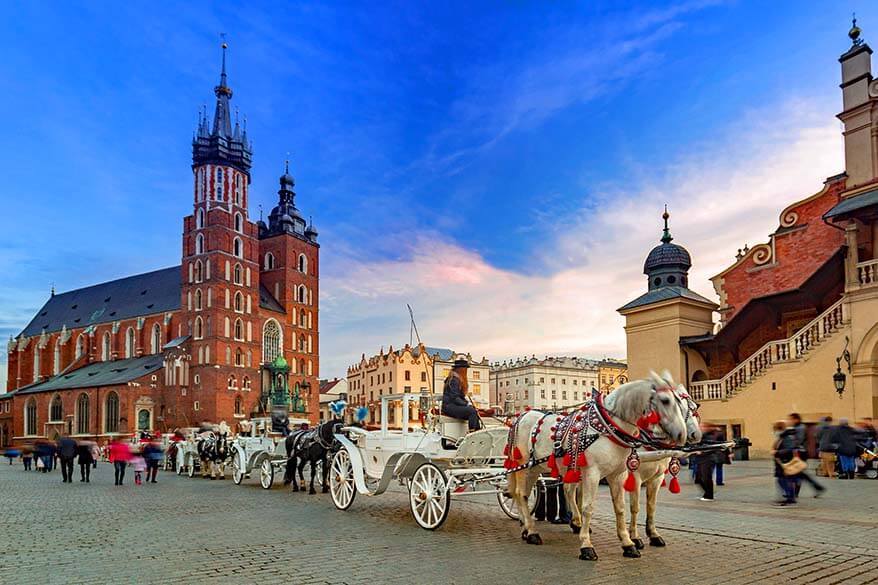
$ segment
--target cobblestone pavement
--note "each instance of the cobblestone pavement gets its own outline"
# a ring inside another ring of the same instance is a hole
[[[237,487],[231,482],[184,478],[163,472],[158,484],[114,486],[111,466],[99,463],[90,483],[61,484],[59,473],[24,472],[20,465],[0,465],[0,583],[274,583],[297,584],[326,583],[617,583],[868,583],[878,577],[878,480],[833,481],[826,496],[815,500],[805,486],[801,504],[795,508],[776,508],[769,466],[764,462],[742,462],[726,468],[727,482],[713,503],[698,502],[696,487],[685,483],[681,495],[660,495],[659,526],[669,546],[663,549],[646,548],[641,559],[624,559],[614,532],[607,490],[602,486],[592,536],[600,558],[596,564],[578,560],[578,541],[565,526],[540,525],[545,546],[529,546],[520,542],[518,524],[504,516],[494,500],[454,500],[448,522],[436,533],[419,529],[409,514],[406,496],[399,490],[374,498],[358,497],[349,511],[336,511],[327,495],[304,495],[277,486],[266,492],[252,479]]]

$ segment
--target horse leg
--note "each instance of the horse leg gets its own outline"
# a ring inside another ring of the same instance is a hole
[[[580,491],[577,484],[563,484],[564,495],[571,513],[571,519],[569,525],[574,534],[579,534],[582,526],[582,516],[579,501],[579,497]]]
[[[509,488],[510,494],[515,503],[523,529],[521,535],[522,539],[529,544],[542,545],[542,540],[535,528],[535,518],[531,515],[528,501],[528,497],[535,481],[536,477],[529,472],[532,470],[522,470],[509,474]]]
[[[625,522],[624,505],[624,489],[623,484],[626,473],[622,472],[606,478],[611,487],[611,491],[616,523],[617,535],[622,544],[623,552],[623,556],[629,558],[639,558],[641,554],[631,539]]]
[[[328,493],[329,491],[328,479],[329,465],[329,452],[327,451],[323,456],[321,460],[322,466],[322,479],[321,477],[322,485],[322,493]]]
[[[664,473],[659,473],[647,483],[647,503],[646,532],[651,546],[662,547],[667,546],[664,540],[658,532],[655,525],[655,514],[657,502],[657,497],[664,477]]]
[[[312,495],[317,493],[314,486],[314,483],[316,475],[316,460],[313,456],[310,460],[310,483],[309,494]]]
[[[296,479],[296,473],[298,462],[298,458],[294,453],[288,460],[287,468],[288,470],[289,478],[288,482],[292,484],[292,491],[296,492],[300,491],[299,483]],[[284,481],[287,481],[286,477]]]
[[[307,462],[307,458],[305,456],[301,456],[297,467],[300,480],[300,486],[303,492],[305,489],[304,467]]]
[[[580,553],[579,558],[582,560],[597,561],[598,557],[591,541],[591,535],[590,524],[593,513],[593,506],[600,480],[599,472],[597,470],[591,471],[594,468],[589,468],[589,472],[584,475],[579,487],[581,498],[579,505],[580,511],[582,518],[582,526],[579,534],[580,540]]]
[[[630,512],[629,529],[632,541],[638,550],[642,550],[645,546],[643,540],[639,537],[637,520],[638,520],[642,478],[638,472],[635,476],[635,490],[629,494],[629,508]]]

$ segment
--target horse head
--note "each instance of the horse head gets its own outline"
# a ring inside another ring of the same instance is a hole
[[[686,443],[688,435],[685,413],[685,409],[681,407],[683,400],[677,393],[677,386],[669,372],[666,371],[660,376],[652,371],[650,375],[652,388],[652,395],[650,399],[648,412],[644,413],[649,423],[657,424],[669,439],[679,446]]]

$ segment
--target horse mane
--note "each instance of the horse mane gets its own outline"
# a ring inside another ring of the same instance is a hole
[[[650,409],[651,400],[653,395],[654,381],[648,380],[635,380],[619,386],[606,397],[605,404],[606,408],[621,419],[633,424]]]

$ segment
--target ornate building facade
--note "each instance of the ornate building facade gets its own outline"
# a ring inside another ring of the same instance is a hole
[[[585,402],[594,390],[599,389],[599,376],[600,370],[599,361],[575,357],[547,357],[539,359],[532,357],[493,363],[490,372],[490,383],[492,406],[504,413],[518,412],[527,407],[542,410],[562,410],[570,406]]]
[[[625,317],[630,376],[641,377],[651,368],[668,368],[676,379],[686,381],[702,408],[702,418],[725,428],[727,437],[749,437],[757,454],[768,455],[773,441],[771,423],[797,411],[810,424],[825,416],[855,420],[878,415],[878,82],[871,73],[871,48],[860,39],[860,31],[855,25],[850,32],[851,46],[841,57],[843,110],[838,116],[844,125],[845,171],[827,179],[819,192],[790,204],[780,212],[778,226],[767,242],[738,252],[734,263],[711,279],[719,302],[713,302],[688,289],[689,252],[672,242],[667,226],[660,245],[649,254],[644,267],[649,291],[618,310]]]
[[[318,415],[319,333],[319,247],[316,228],[305,220],[295,203],[294,181],[287,168],[281,177],[277,204],[266,222],[250,219],[252,145],[245,129],[229,114],[232,91],[227,82],[225,44],[212,124],[202,113],[192,144],[193,211],[183,219],[182,264],[51,296],[23,331],[8,343],[8,391],[0,397],[0,442],[25,441],[66,433],[92,438],[143,430],[166,430],[211,421],[242,419],[282,404],[316,422]]]

